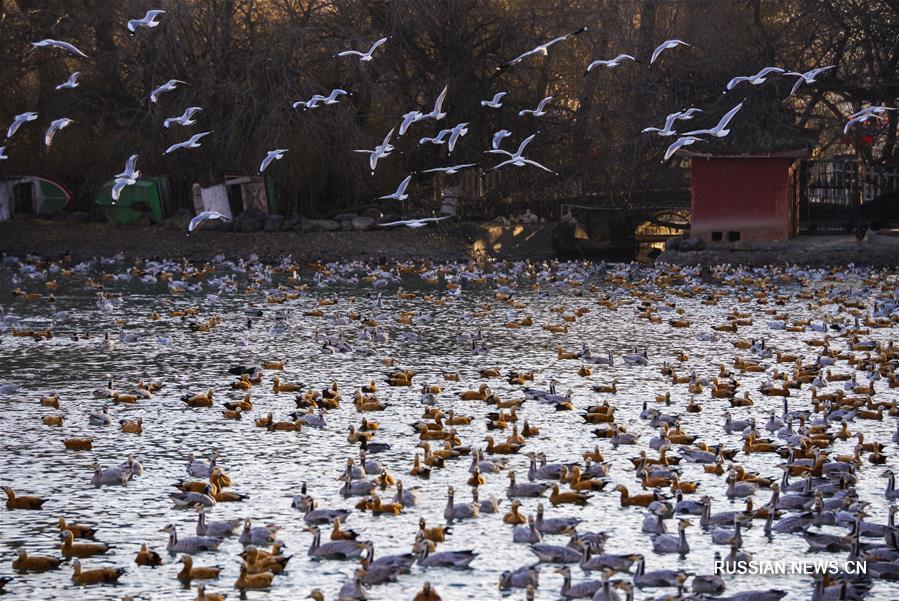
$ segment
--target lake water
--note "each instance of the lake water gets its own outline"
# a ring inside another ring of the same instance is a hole
[[[582,454],[598,443],[611,467],[609,479],[644,493],[628,459],[646,448],[656,430],[640,417],[642,403],[681,417],[682,429],[709,443],[740,449],[742,435],[723,431],[725,410],[740,419],[755,415],[761,428],[770,410],[781,413],[783,399],[757,391],[773,370],[791,368],[761,358],[769,373],[737,373],[739,395],[748,390],[755,406],[731,409],[726,400],[710,398],[708,387],[694,398],[704,406],[699,414],[684,410],[693,395],[660,373],[663,363],[675,364],[678,373],[714,377],[722,364],[735,371],[734,357],[754,357],[732,341],[765,338],[766,346],[813,362],[819,349],[805,344],[822,333],[772,330],[770,310],[818,323],[851,317],[842,306],[818,301],[847,293],[864,311],[895,291],[895,277],[861,271],[799,274],[811,278],[804,287],[795,277],[771,277],[763,272],[700,278],[700,273],[667,271],[663,268],[596,264],[494,265],[485,274],[464,266],[396,266],[336,265],[320,270],[215,262],[196,278],[171,261],[136,265],[157,280],[144,282],[130,261],[112,260],[62,265],[71,275],[45,263],[23,268],[8,259],[0,276],[2,307],[22,319],[5,321],[0,354],[0,382],[20,385],[19,391],[0,396],[2,435],[0,483],[48,499],[41,511],[0,510],[0,575],[13,576],[6,598],[113,599],[128,595],[141,599],[194,599],[175,577],[182,564],[165,552],[165,524],[175,523],[181,536],[194,535],[195,511],[172,509],[173,483],[186,478],[186,454],[207,458],[214,448],[244,502],[219,504],[207,512],[210,520],[250,516],[257,524],[276,523],[293,560],[268,591],[249,591],[247,598],[300,599],[317,587],[331,600],[353,573],[353,561],[313,561],[305,554],[312,537],[291,501],[303,481],[322,507],[352,508],[359,498],[342,499],[337,478],[358,448],[346,441],[347,426],[362,421],[352,404],[352,391],[374,379],[387,411],[364,414],[382,425],[375,438],[392,446],[377,458],[419,498],[399,516],[374,517],[355,509],[345,524],[376,544],[377,555],[410,551],[422,515],[430,525],[442,524],[448,484],[456,487],[456,502],[469,501],[469,458],[449,462],[425,481],[408,475],[419,439],[410,425],[422,415],[421,384],[443,385],[437,406],[475,417],[471,425],[456,427],[464,445],[483,449],[490,404],[460,400],[456,394],[486,382],[501,399],[523,398],[521,386],[479,376],[479,370],[535,371],[538,389],[554,378],[561,393],[571,390],[576,411],[556,411],[553,406],[527,400],[517,413],[541,430],[511,462],[521,481],[527,481],[527,450],[544,451],[551,462],[582,461]],[[511,504],[504,493],[509,480],[503,473],[488,476],[479,496],[502,498],[502,512],[459,523],[438,550],[474,549],[479,554],[468,571],[415,567],[396,582],[369,588],[370,599],[411,599],[428,579],[444,599],[523,599],[523,590],[498,591],[499,574],[537,560],[526,544],[513,544],[511,528],[500,519]],[[729,550],[713,544],[696,519],[686,534],[692,550],[684,557],[654,554],[648,534],[641,532],[643,508],[622,508],[611,484],[582,507],[547,505],[547,516],[582,517],[580,530],[608,532],[607,553],[644,553],[648,569],[681,568],[700,575],[712,572],[714,552]],[[97,539],[116,546],[110,553],[81,561],[87,568],[102,565],[127,567],[118,586],[73,587],[69,562],[56,572],[16,575],[9,564],[20,546],[32,553],[58,554],[60,516],[98,527]],[[340,408],[326,413],[327,427],[280,433],[255,427],[253,419],[271,412],[282,421],[295,409],[294,394],[271,391],[272,377],[320,389],[338,381],[344,399]],[[240,421],[223,420],[221,403],[244,395],[229,389],[229,368],[269,360],[284,360],[284,372],[266,370],[263,383],[251,389],[254,409]],[[762,519],[743,532],[744,547],[758,559],[783,560],[810,557],[801,534],[764,535]],[[90,426],[87,417],[105,404],[90,394],[105,385],[108,373],[119,391],[131,390],[139,378],[166,384],[154,397],[131,404],[109,404],[113,426]],[[614,447],[581,418],[582,408],[606,400],[615,406],[617,423],[640,435],[639,445]],[[863,462],[856,491],[869,505],[867,521],[886,523],[885,467]],[[726,576],[728,592],[773,588],[786,590],[790,599],[810,598],[811,577]],[[222,577],[206,586],[234,597],[242,546],[234,536],[216,552],[197,555],[194,563],[223,565]],[[726,498],[724,477],[705,473],[701,465],[682,462],[682,479],[701,483],[697,494],[712,496],[712,512],[744,507]],[[132,452],[146,471],[124,486],[91,486],[92,462],[116,466]],[[855,420],[849,428],[885,445],[889,464],[895,464],[894,416],[881,421]],[[614,366],[596,365],[590,378],[577,374],[583,360],[558,359],[557,347],[577,352],[584,344],[597,356],[613,353]],[[735,462],[778,480],[783,459],[770,453],[740,454]],[[558,599],[562,579],[549,564],[542,568],[536,599]],[[416,372],[412,387],[387,386],[385,356]],[[10,326],[39,330],[50,326],[52,313],[64,310],[49,341],[11,336]],[[319,335],[335,335],[356,349],[371,345],[378,353],[323,352]],[[711,331],[734,310],[750,314],[752,323],[735,333]],[[142,542],[164,555],[164,566],[138,568],[133,559]],[[363,323],[373,316],[390,336],[386,342],[359,341]],[[215,408],[189,408],[180,396],[215,389]],[[63,448],[63,438],[91,435],[94,449],[80,453]],[[898,598],[899,585],[876,581],[868,599]],[[809,387],[791,391],[790,409],[811,408]],[[143,434],[125,434],[118,429],[119,420],[143,417]],[[861,336],[883,344],[895,338],[895,324]],[[459,333],[483,334],[484,354],[474,354]],[[139,339],[99,349],[105,330],[118,342],[120,330]],[[648,365],[626,365],[621,355],[647,349]],[[217,315],[222,322],[208,332],[192,332],[189,326]],[[84,286],[89,277],[114,298],[100,308],[96,289]],[[659,323],[636,317],[640,302],[655,308]],[[40,406],[39,398],[58,391],[61,410]],[[851,454],[855,440],[835,441],[832,454]],[[892,400],[898,393],[878,381],[876,400]],[[169,311],[197,307],[197,318],[169,317]],[[617,394],[595,393],[591,386],[617,382]],[[180,279],[196,289],[173,294],[169,281]],[[43,426],[42,417],[62,414],[63,427]],[[532,317],[531,327],[507,328],[505,322]],[[848,342],[834,331],[831,348],[845,351]],[[538,499],[522,499],[522,514],[534,513]],[[691,320],[690,328],[673,328],[667,321],[675,317]],[[767,502],[771,492],[761,488],[754,498],[756,508]],[[33,300],[11,295],[14,288],[42,294]],[[675,589],[649,589],[635,593],[641,599]],[[552,333],[542,325],[567,324],[568,333]],[[54,304],[48,301],[47,281],[57,282]],[[817,559],[845,559],[842,553],[815,553]],[[458,371],[460,382],[443,381],[444,371]],[[544,542],[565,545],[567,536],[547,536]],[[670,407],[653,400],[669,390]],[[717,341],[698,341],[700,333],[715,333]],[[845,360],[830,369],[850,373]],[[715,306],[702,302],[711,294],[720,297]],[[664,308],[666,303],[684,311],[682,317]],[[448,279],[462,292],[448,295]],[[586,576],[573,564],[574,582]],[[832,392],[844,384],[836,381],[821,392]],[[683,363],[674,358],[679,350],[690,355]],[[158,343],[157,336],[172,337],[169,346]],[[822,290],[814,300],[799,293]],[[303,314],[321,309],[323,318]]]

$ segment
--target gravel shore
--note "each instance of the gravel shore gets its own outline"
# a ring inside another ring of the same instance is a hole
[[[184,230],[160,226],[127,226],[93,223],[74,223],[61,221],[17,220],[0,223],[0,252],[15,255],[35,254],[40,256],[53,257],[69,251],[76,259],[113,255],[120,252],[133,258],[181,257],[201,261],[223,253],[226,257],[247,256],[254,253],[264,260],[277,260],[288,255],[301,262],[384,258],[395,260],[429,259],[441,261],[464,261],[472,258],[473,254],[464,227],[448,225],[419,230],[399,229],[358,232],[353,231],[304,233],[292,232],[237,233],[230,232],[200,231],[188,236]]]

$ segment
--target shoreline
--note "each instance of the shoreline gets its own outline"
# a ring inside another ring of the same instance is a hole
[[[417,230],[402,228],[386,230],[320,232],[287,231],[247,233],[211,231],[199,231],[188,236],[184,230],[167,225],[123,225],[28,219],[0,222],[0,253],[21,256],[30,254],[53,259],[69,252],[77,261],[121,253],[130,258],[145,259],[183,257],[193,261],[205,261],[222,254],[229,258],[255,254],[264,262],[278,261],[289,255],[297,262],[371,260],[462,262],[491,260],[539,260],[559,258],[552,249],[552,223],[523,226],[503,226],[485,223],[458,222]],[[751,267],[794,264],[812,267],[823,267],[853,264],[877,267],[899,267],[899,236],[869,232],[862,241],[852,236],[807,236],[779,242],[718,243],[690,251],[664,250],[655,261],[677,265],[740,265]]]

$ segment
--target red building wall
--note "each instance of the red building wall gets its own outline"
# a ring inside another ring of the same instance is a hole
[[[740,240],[782,240],[792,236],[794,229],[794,206],[791,185],[791,169],[794,159],[765,157],[751,158],[724,157],[718,158],[705,158],[693,157],[691,166],[692,210],[691,236],[711,241],[714,233],[720,232],[723,240],[734,239],[737,232]]]

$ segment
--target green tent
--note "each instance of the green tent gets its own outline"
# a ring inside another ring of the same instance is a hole
[[[15,214],[29,214],[34,215],[47,214],[52,215],[62,210],[70,201],[72,194],[60,184],[44,178],[35,176],[11,176],[0,181],[0,212],[0,220],[6,219]]]
[[[169,215],[169,211],[171,194],[167,177],[159,176],[139,178],[136,183],[123,189],[118,200],[114,204],[111,195],[114,180],[107,182],[99,191],[96,198],[96,204],[103,209],[104,214],[110,222],[122,224],[132,224],[136,222],[143,216],[147,216],[151,223],[160,223]]]

